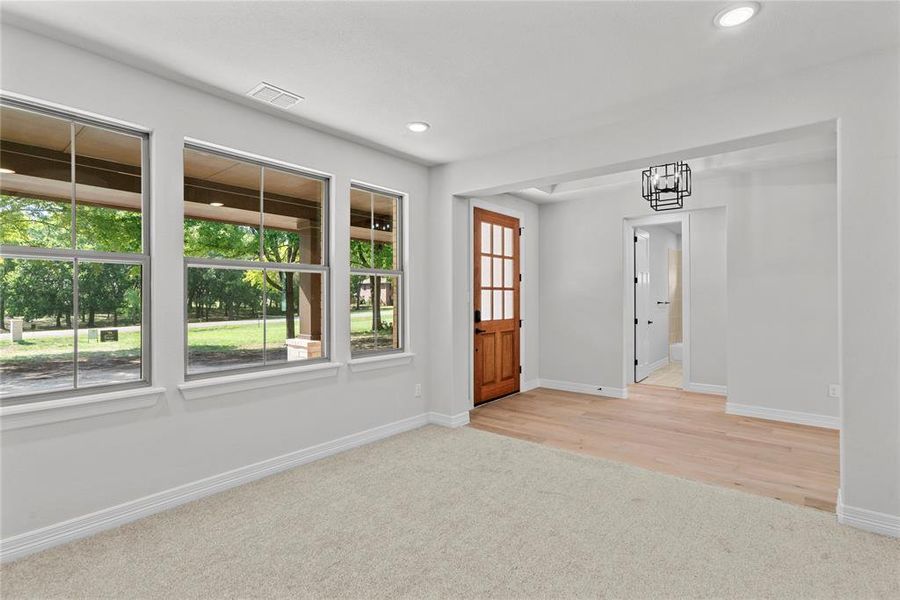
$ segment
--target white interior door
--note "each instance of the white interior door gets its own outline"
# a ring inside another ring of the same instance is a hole
[[[635,279],[634,290],[635,310],[635,382],[639,382],[649,375],[649,336],[650,314],[650,268],[649,233],[640,229],[635,229],[634,248],[634,271]]]

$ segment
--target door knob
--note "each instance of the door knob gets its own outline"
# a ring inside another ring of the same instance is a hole
[[[475,328],[475,334],[487,333],[485,332],[487,331],[479,328]]]

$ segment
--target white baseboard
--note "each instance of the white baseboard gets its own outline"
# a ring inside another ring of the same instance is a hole
[[[689,382],[684,389],[693,392],[727,396],[727,386],[712,384],[697,383]]]
[[[533,379],[522,382],[520,386],[520,392],[525,392],[530,391],[539,387],[540,387],[540,379]]]
[[[764,419],[832,429],[840,429],[840,417],[832,416],[764,407],[760,406],[739,404],[726,402],[726,414],[752,417]]]
[[[836,510],[839,523],[871,532],[896,538],[900,538],[900,516],[897,516],[859,508],[847,506],[843,504],[841,491],[839,489]]]
[[[606,386],[579,383],[547,379],[542,378],[538,380],[539,387],[588,394],[599,396],[618,398],[627,398],[627,390],[622,388],[618,388]]]
[[[661,368],[666,367],[669,363],[669,359],[667,355],[661,359],[651,363],[648,367],[649,372],[653,373],[652,372]]]
[[[353,434],[173,488],[69,520],[0,540],[0,562],[14,560],[45,549],[92,535],[159,512],[301,465],[432,423],[450,426],[458,426],[468,422],[468,412],[451,417],[434,413],[425,413]]]
[[[461,427],[469,423],[469,412],[466,411],[455,415],[447,415],[442,413],[432,412],[427,413],[428,422],[432,424],[453,428]]]

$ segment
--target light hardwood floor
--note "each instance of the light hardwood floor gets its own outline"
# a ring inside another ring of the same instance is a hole
[[[683,384],[682,365],[680,362],[670,362],[669,364],[652,372],[648,377],[641,381],[642,384],[681,388]]]
[[[475,428],[608,459],[707,483],[740,489],[755,494],[834,512],[839,481],[839,436],[838,431],[725,414],[724,397],[689,392],[665,387],[638,384],[629,387],[629,399],[616,399],[541,388],[501,399],[478,407],[470,413],[470,425]]]

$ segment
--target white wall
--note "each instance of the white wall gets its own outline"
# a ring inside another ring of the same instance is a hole
[[[171,82],[78,49],[4,25],[0,85],[3,89],[142,125],[151,128],[152,233],[152,293],[153,385],[166,388],[165,396],[155,407],[4,432],[2,439],[2,507],[0,529],[4,538],[363,430],[424,413],[426,409],[429,305],[426,293],[428,252],[426,168]],[[410,350],[417,354],[411,364],[367,373],[352,373],[345,367],[334,377],[185,401],[176,386],[183,381],[182,148],[185,135],[334,174],[335,187],[332,256],[334,360],[345,363],[349,358],[349,248],[349,189],[351,177],[410,194],[408,268]],[[424,397],[414,397],[415,383],[425,383]]]
[[[535,203],[507,194],[502,194],[474,200],[479,206],[514,216],[520,219],[520,226],[524,228],[520,240],[520,267],[523,277],[520,287],[520,317],[523,322],[520,339],[522,372],[519,385],[526,389],[536,384],[539,375],[540,347],[539,293],[540,287],[540,235],[539,208]]]
[[[726,245],[726,208],[714,208],[691,212],[690,235],[691,253],[690,278],[690,384],[728,386],[727,375],[727,365],[731,359],[727,353],[727,342],[732,324],[728,317],[726,255],[744,250]],[[733,203],[742,201],[735,188],[727,183],[713,182],[707,189],[697,188],[707,199],[714,202],[724,202],[730,207]],[[780,368],[771,374],[776,379],[785,375]],[[767,215],[769,219],[778,219],[777,210]],[[835,356],[838,348],[834,343],[830,349]],[[829,264],[832,271],[836,270],[836,261]],[[834,227],[826,232],[834,236]],[[831,293],[834,297],[837,292],[836,287]],[[717,191],[711,192],[713,185]],[[831,315],[836,320],[836,312]],[[785,402],[781,398],[775,402]]]
[[[690,216],[690,314],[685,326],[690,328],[690,384],[727,387],[730,402],[834,418],[839,415],[837,399],[827,397],[828,384],[838,382],[837,230],[835,164],[831,160],[810,164],[763,169],[740,175],[719,176],[697,173],[694,179],[694,195],[686,201]],[[646,210],[631,186],[602,190],[593,198],[542,206],[541,211],[541,254],[542,266],[541,305],[541,378],[584,384],[623,388],[630,380],[621,370],[622,359],[633,351],[617,336],[608,334],[620,327],[626,306],[622,293],[623,269],[621,222]],[[651,234],[651,273],[654,251],[662,257],[671,233],[659,226],[640,226]],[[659,358],[667,342],[657,342],[651,362]]]
[[[650,313],[653,323],[650,327],[649,334],[649,363],[657,363],[669,358],[669,304],[657,304],[669,300],[668,281],[668,255],[670,250],[680,250],[680,236],[665,226],[659,225],[651,225],[640,227],[649,233],[650,275]]]
[[[649,209],[631,185],[596,192],[595,197],[541,206],[541,328],[541,378],[587,386],[623,389],[631,382],[631,369],[622,369],[623,357],[632,355],[631,337],[628,344],[622,343],[623,314],[633,314],[623,294],[624,268],[622,223],[627,218],[645,214]],[[691,318],[684,326],[690,327],[692,384],[726,385],[726,341],[725,208],[698,209],[691,210]],[[666,356],[668,335],[666,329],[657,344],[660,348],[652,360]],[[707,196],[721,203],[722,187]],[[651,255],[653,250],[653,237],[661,228],[639,227],[651,232]],[[695,174],[695,190],[702,185],[703,177]],[[657,298],[655,290],[651,300],[654,305]],[[626,327],[626,335],[631,336],[631,327]],[[671,239],[675,235],[663,229]]]
[[[771,134],[832,121],[838,128],[838,214],[840,303],[839,314],[842,397],[841,476],[842,506],[883,515],[887,520],[900,518],[900,365],[900,236],[900,205],[897,190],[882,183],[897,180],[900,169],[900,52],[896,49],[857,57],[739,88],[663,100],[653,111],[641,106],[614,123],[433,169],[429,183],[430,289],[435,299],[431,306],[451,318],[432,324],[433,362],[442,368],[431,370],[431,408],[450,414],[470,410],[467,320],[471,308],[464,290],[467,277],[467,245],[460,234],[468,224],[463,196],[487,195],[644,166],[651,163],[714,153],[738,145],[745,146]],[[551,325],[542,321],[542,346]],[[622,326],[604,335],[623,337]],[[605,224],[589,223],[603,236]]]
[[[781,169],[749,174],[739,181],[742,200],[728,205],[728,307],[729,315],[728,370],[729,402],[837,417],[839,413],[838,399],[826,397],[828,383],[839,383],[838,333],[835,323],[838,311],[836,223],[835,166],[829,162],[798,169]]]

